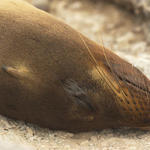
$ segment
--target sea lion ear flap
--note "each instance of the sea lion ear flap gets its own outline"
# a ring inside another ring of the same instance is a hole
[[[26,68],[23,66],[21,66],[17,68],[3,65],[2,68],[2,70],[8,74],[9,75],[16,78],[20,78],[19,79],[27,76],[28,71],[27,68]]]

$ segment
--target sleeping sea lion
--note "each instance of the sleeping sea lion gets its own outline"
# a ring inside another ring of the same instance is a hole
[[[106,48],[95,43],[60,20],[49,14],[34,7],[26,2],[18,0],[1,0],[0,3],[0,114],[14,119],[36,124],[42,127],[46,127],[51,129],[64,130],[75,132],[81,131],[98,130],[108,128],[116,128],[125,126],[130,127],[150,127],[150,80],[132,65],[121,58]]]

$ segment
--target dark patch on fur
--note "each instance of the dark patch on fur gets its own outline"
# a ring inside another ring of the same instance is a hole
[[[87,93],[80,87],[76,81],[72,80],[65,80],[67,81],[62,81],[64,86],[65,91],[70,95],[68,96],[70,96],[74,97],[77,101],[76,102],[81,105],[89,109],[91,110],[89,111],[94,111],[94,108],[91,103],[87,96]]]
[[[120,68],[125,68],[119,64],[114,64],[112,63],[110,67],[108,65],[107,67],[111,73],[115,73],[113,74],[117,76],[116,77],[120,78],[118,79],[129,84],[149,94],[150,94],[150,92],[148,88],[148,84],[147,86],[144,76],[137,68],[133,67],[128,72],[124,72],[123,74],[123,71],[121,72]],[[133,77],[133,73],[129,74],[131,70],[132,71],[136,74],[134,74],[135,76],[134,75]],[[137,80],[138,78],[140,80]],[[139,83],[143,82],[142,83],[142,84]],[[136,77],[137,79],[135,79]]]

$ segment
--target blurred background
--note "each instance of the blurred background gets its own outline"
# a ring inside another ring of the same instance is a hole
[[[100,44],[102,44],[110,49],[136,66],[148,76],[150,77],[150,71],[149,67],[150,61],[150,49],[149,51],[150,43],[150,22],[149,24],[150,16],[150,0],[27,0],[32,4],[39,8],[44,10],[60,18],[73,27],[87,36],[91,39]]]
[[[65,21],[68,24],[99,44],[102,44],[110,49],[121,57],[125,59],[141,70],[146,76],[150,77],[150,21],[150,0],[25,0],[33,5],[58,17]],[[83,133],[77,134],[63,132],[57,131],[51,131],[47,129],[42,129],[38,127],[29,124],[25,124],[21,122],[16,122],[8,119],[4,117],[0,117],[0,150],[70,150],[150,150],[150,132],[130,129],[119,129],[113,130],[113,129],[96,132]]]

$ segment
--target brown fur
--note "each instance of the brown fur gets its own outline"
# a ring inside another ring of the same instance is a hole
[[[56,18],[26,3],[19,0],[0,0],[0,68],[0,113],[10,118],[22,120],[52,129],[75,131],[83,131],[96,130],[113,127],[129,126],[132,127],[146,127],[150,125],[150,116],[149,112],[150,108],[150,81],[136,68],[102,46],[98,45]]]

